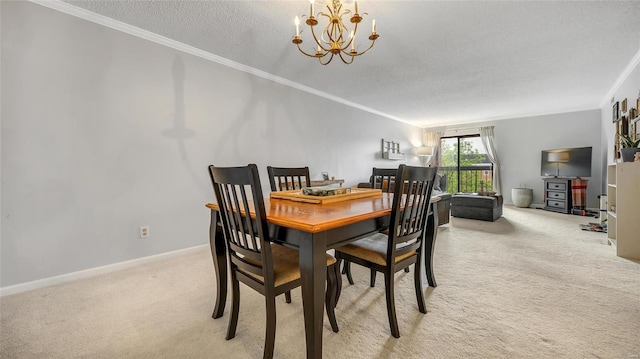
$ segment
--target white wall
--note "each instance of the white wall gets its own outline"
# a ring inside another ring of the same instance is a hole
[[[599,202],[597,197],[601,192],[602,173],[601,162],[601,140],[600,109],[584,111],[511,119],[467,125],[461,131],[454,128],[445,129],[445,136],[473,134],[479,133],[479,127],[493,125],[496,141],[496,146],[501,167],[501,176],[503,197],[505,203],[512,204],[511,193],[511,188],[522,187],[533,188],[533,205],[542,206],[544,202],[543,179],[540,172],[542,150],[561,148],[580,147],[592,147],[592,174],[587,185],[587,208],[599,209]]]
[[[1,287],[7,286],[208,243],[208,212],[203,204],[214,199],[206,167],[210,164],[222,166],[257,163],[265,192],[269,189],[265,166],[310,166],[312,178],[321,179],[321,171],[346,180],[346,186],[368,180],[372,167],[396,167],[400,162],[380,159],[380,139],[399,140],[404,151],[420,142],[422,130],[312,95],[32,3],[2,1],[1,6],[2,65],[1,160]],[[150,225],[150,239],[137,239],[139,226]],[[409,155],[404,163],[419,164],[418,157]]]

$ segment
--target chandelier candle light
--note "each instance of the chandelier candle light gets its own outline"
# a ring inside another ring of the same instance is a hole
[[[360,56],[370,50],[379,36],[376,32],[376,27],[375,18],[372,22],[372,32],[368,38],[372,42],[366,50],[359,52],[356,49],[355,41],[358,29],[358,24],[364,19],[359,15],[357,0],[354,0],[354,12],[348,9],[342,10],[343,4],[338,0],[332,0],[332,4],[326,6],[328,13],[320,12],[316,13],[316,17],[327,16],[328,22],[323,31],[319,33],[319,38],[314,29],[318,25],[318,21],[314,15],[314,0],[310,0],[310,13],[305,23],[310,27],[313,38],[317,46],[316,53],[307,53],[299,46],[303,41],[300,35],[300,19],[296,16],[295,20],[296,34],[292,41],[298,48],[300,52],[307,56],[317,58],[322,65],[326,65],[332,61],[333,57],[337,55],[346,64],[351,64],[356,56]],[[344,25],[342,17],[351,13],[350,22],[354,25],[351,31]],[[362,15],[368,15],[366,12]]]

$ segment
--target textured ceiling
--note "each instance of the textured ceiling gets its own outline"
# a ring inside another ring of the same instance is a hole
[[[291,41],[294,32],[293,17],[308,13],[308,1],[115,1],[96,0],[92,1],[65,1],[77,6],[303,85],[397,119],[423,127],[429,127],[598,108],[610,89],[640,49],[640,1],[358,1],[360,13],[367,12],[361,31],[370,32],[370,21],[375,18],[380,37],[373,49],[349,66],[337,61],[325,66],[299,53]],[[358,36],[361,48],[367,45],[364,35]],[[306,48],[313,49],[310,39],[306,38]]]

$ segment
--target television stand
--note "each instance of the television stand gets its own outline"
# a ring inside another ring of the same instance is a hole
[[[545,205],[544,210],[567,214],[571,213],[572,207],[571,179],[569,178],[551,177],[553,178],[544,178],[544,197]]]

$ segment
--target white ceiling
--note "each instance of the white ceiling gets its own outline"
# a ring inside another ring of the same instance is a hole
[[[640,1],[358,1],[360,13],[368,12],[357,37],[361,47],[367,46],[364,33],[369,32],[371,19],[376,19],[377,32],[381,35],[373,49],[349,66],[335,60],[326,67],[300,53],[291,42],[295,30],[292,18],[308,13],[309,1],[133,1],[111,0],[77,1],[70,0],[71,4],[317,90],[329,96],[336,96],[367,110],[422,127],[430,127],[599,108],[623,71],[640,53]],[[316,49],[304,35],[306,49]]]

